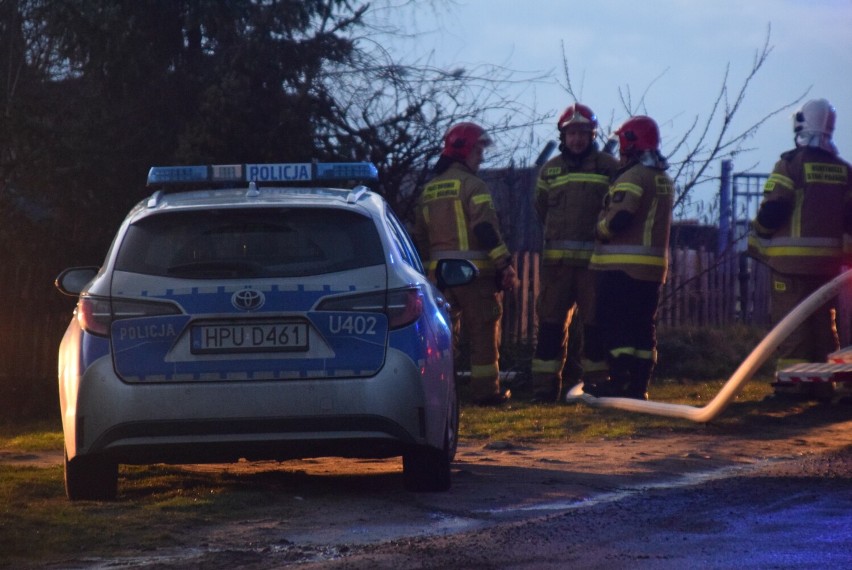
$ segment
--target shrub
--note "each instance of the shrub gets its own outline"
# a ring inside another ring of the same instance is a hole
[[[741,325],[735,325],[722,328],[675,327],[658,329],[658,362],[655,374],[656,378],[668,378],[680,380],[707,380],[728,378],[764,337],[766,331],[758,328]],[[759,377],[771,377],[774,371],[774,361],[770,357],[755,375]]]

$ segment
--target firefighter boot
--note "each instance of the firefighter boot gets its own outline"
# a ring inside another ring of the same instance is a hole
[[[595,361],[583,359],[583,374],[580,380],[580,384],[582,388],[582,392],[591,394],[594,392],[602,390],[601,386],[605,387],[608,383],[609,377],[609,367],[605,360]],[[566,403],[573,403],[580,400],[577,387],[569,387],[564,397]]]
[[[621,356],[610,361],[609,366],[609,377],[607,381],[594,381],[590,380],[584,383],[583,392],[597,397],[624,397],[630,384],[630,372],[629,361],[630,357],[625,356]]]
[[[618,397],[625,397],[627,394],[632,381],[631,369],[632,357],[623,355],[613,359],[610,363],[610,389],[613,396]]]
[[[593,382],[589,381],[584,381],[582,390],[584,394],[587,394],[596,397],[610,397],[614,396],[609,379],[600,379]]]
[[[474,405],[481,406],[499,406],[509,401],[511,397],[511,391],[507,389],[503,390],[500,385],[499,374],[496,365],[483,365],[479,366],[471,366],[471,394]]]
[[[609,365],[607,361],[607,352],[598,328],[593,325],[587,324],[584,328],[584,344],[585,354],[582,360],[583,371],[581,380],[583,385],[583,393],[594,395],[603,394],[607,389],[609,377]],[[574,400],[570,391],[566,396],[566,403]]]
[[[631,375],[630,382],[626,390],[625,396],[629,398],[644,400],[648,400],[648,389],[656,363],[651,359],[639,358],[633,357],[630,366]]]
[[[565,347],[563,342],[564,334],[564,325],[560,323],[544,322],[539,325],[539,334],[535,354],[533,358],[531,367],[532,375],[533,402],[542,403],[554,403],[558,401],[562,386],[562,374],[565,355]]]
[[[555,403],[559,400],[562,384],[559,376],[552,374],[545,378],[534,377],[533,384],[534,391],[531,401],[535,403],[550,404]]]

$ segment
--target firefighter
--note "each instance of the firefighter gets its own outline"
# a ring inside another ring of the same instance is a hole
[[[661,287],[665,280],[668,266],[670,232],[675,184],[666,173],[668,165],[661,153],[659,129],[654,120],[646,116],[635,116],[628,119],[616,132],[620,150],[620,167],[606,195],[596,228],[597,239],[589,267],[597,272],[596,321],[600,335],[600,345],[604,351],[599,357],[605,358],[609,366],[609,381],[584,382],[584,392],[593,395],[647,399],[647,391],[656,362],[656,317]]]
[[[582,345],[585,336],[592,341],[594,334],[584,334],[584,330],[593,327],[593,312],[595,287],[588,267],[594,245],[597,217],[611,178],[617,169],[617,161],[609,154],[599,151],[595,142],[598,124],[596,116],[588,106],[576,102],[567,108],[557,122],[560,144],[560,154],[541,166],[536,186],[536,211],[544,229],[544,244],[542,258],[541,287],[537,305],[539,325],[536,350],[532,362],[532,385],[534,402],[559,402],[568,345]],[[587,377],[606,368],[604,363],[583,359],[581,367]],[[570,326],[577,310],[583,327]],[[580,331],[569,339],[569,331]]]
[[[444,258],[469,259],[480,269],[480,274],[470,285],[444,290],[450,305],[455,336],[458,340],[462,320],[470,344],[471,396],[476,405],[499,405],[511,398],[511,391],[501,389],[498,366],[500,333],[500,321],[502,314],[502,291],[514,288],[517,278],[510,252],[502,239],[491,195],[484,181],[477,176],[485,148],[491,145],[491,140],[483,128],[473,123],[465,122],[452,126],[445,135],[442,153],[435,167],[436,176],[425,186],[418,202],[413,237],[433,276],[437,260]]]
[[[765,184],[762,200],[752,226],[753,232],[749,239],[749,253],[768,264],[771,269],[771,318],[775,324],[816,289],[839,273],[843,260],[843,233],[852,233],[852,181],[850,177],[850,165],[840,158],[832,139],[836,116],[836,111],[826,99],[814,99],[806,102],[793,116],[795,148],[782,154]],[[835,323],[834,301],[830,301],[813,315],[780,345],[777,370],[800,362],[826,362],[829,353],[838,349],[839,343]]]

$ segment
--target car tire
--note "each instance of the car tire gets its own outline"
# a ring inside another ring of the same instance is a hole
[[[403,477],[406,490],[416,492],[441,492],[449,490],[451,486],[451,465],[457,449],[459,417],[458,399],[454,389],[448,412],[444,437],[443,450],[428,446],[414,446],[403,454]]]
[[[98,457],[79,456],[69,461],[66,450],[64,460],[64,478],[66,494],[69,500],[73,501],[82,500],[97,500],[104,501],[113,500],[117,497],[118,477],[118,467],[117,463]]]

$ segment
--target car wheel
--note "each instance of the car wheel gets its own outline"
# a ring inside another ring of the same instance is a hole
[[[417,492],[440,492],[449,490],[451,486],[451,464],[456,452],[458,440],[459,413],[457,396],[454,389],[447,418],[444,440],[443,449],[438,449],[428,446],[414,446],[403,454],[403,473],[404,485],[407,490]]]
[[[79,456],[69,461],[66,450],[64,461],[64,479],[67,498],[73,501],[82,500],[113,500],[117,497],[118,474],[118,467],[117,463],[98,457]]]

